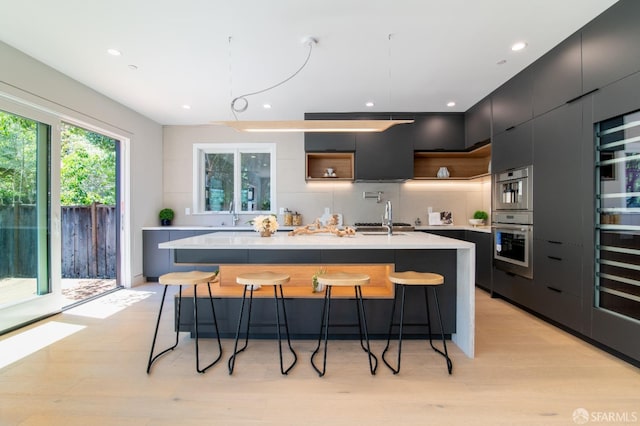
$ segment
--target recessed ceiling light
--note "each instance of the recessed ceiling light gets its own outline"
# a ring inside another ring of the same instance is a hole
[[[524,49],[527,45],[527,43],[525,42],[517,42],[513,44],[511,48],[512,51],[519,51]]]
[[[447,107],[453,107],[457,104],[455,102],[451,101],[447,103]]]
[[[122,55],[121,51],[118,50],[113,48],[111,48],[107,50],[107,54],[108,53],[113,56],[120,56]]]
[[[374,106],[374,102],[368,101],[370,102],[366,102],[365,106],[368,107],[372,107]]]
[[[190,110],[191,108],[191,106],[187,104],[183,104],[185,105],[182,105],[182,108],[186,110]]]
[[[263,103],[263,108],[266,109],[271,109],[272,107],[272,105],[267,103],[265,103],[264,105]]]

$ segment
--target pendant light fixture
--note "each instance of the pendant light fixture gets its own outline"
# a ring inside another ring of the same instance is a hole
[[[233,128],[238,131],[251,132],[381,132],[396,124],[412,123],[412,120],[308,120],[264,121],[245,121],[239,120],[237,114],[246,111],[250,105],[247,97],[263,93],[276,88],[291,80],[303,70],[309,61],[314,47],[319,41],[314,37],[307,37],[301,42],[309,48],[307,56],[302,65],[291,75],[285,79],[267,88],[236,97],[231,101],[230,108],[236,121],[223,121],[213,123]],[[231,36],[228,41],[231,42]]]

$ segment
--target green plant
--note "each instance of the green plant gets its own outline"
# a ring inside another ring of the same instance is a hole
[[[474,212],[473,217],[474,219],[487,220],[488,218],[488,214],[484,211],[479,210]]]
[[[313,291],[316,292],[320,291],[320,285],[318,281],[318,276],[323,274],[327,272],[327,271],[326,267],[322,267],[313,275],[312,279]]]
[[[165,208],[159,211],[159,219],[162,220],[173,220],[174,216],[175,215],[173,210],[169,208]]]

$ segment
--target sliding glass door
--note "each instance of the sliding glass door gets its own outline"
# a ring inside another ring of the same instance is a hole
[[[51,235],[50,231],[51,193],[51,158],[52,124],[40,121],[0,109],[0,332],[48,314],[58,309],[51,284]]]

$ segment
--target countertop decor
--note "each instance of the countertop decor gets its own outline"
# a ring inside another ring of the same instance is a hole
[[[277,217],[274,215],[259,215],[254,218],[249,222],[253,225],[253,229],[257,232],[263,237],[269,237],[278,230],[278,226]]]
[[[328,233],[336,235],[339,237],[350,236],[354,236],[356,233],[355,229],[347,226],[343,229],[339,228],[336,223],[336,215],[333,215],[329,222],[323,226],[319,218],[312,224],[299,227],[288,233],[289,236],[302,235],[307,235],[321,233]]]

